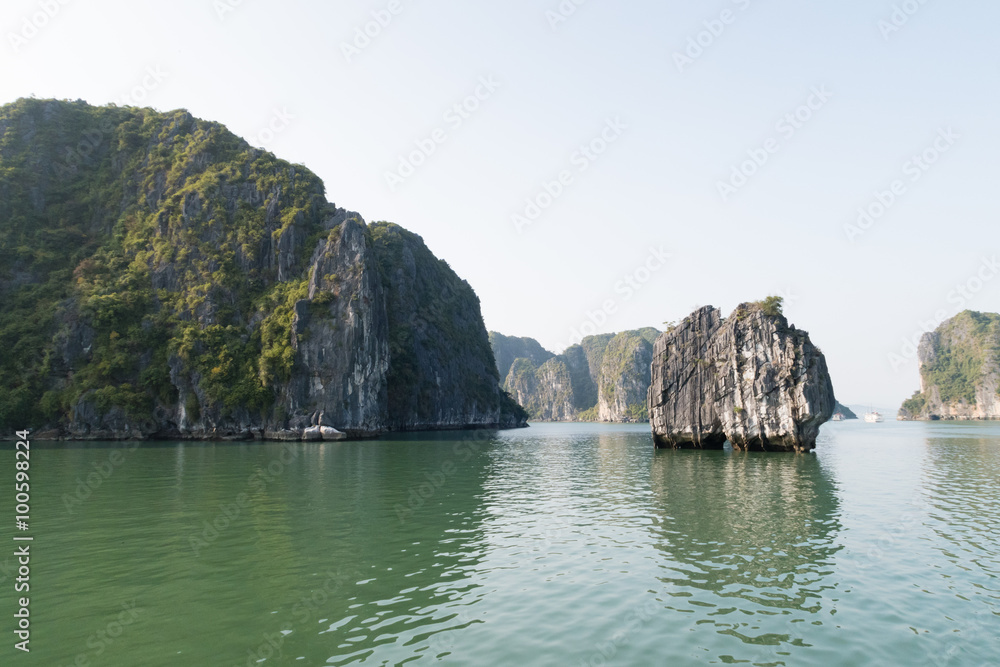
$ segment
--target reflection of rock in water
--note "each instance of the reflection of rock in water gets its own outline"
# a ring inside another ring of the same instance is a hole
[[[995,433],[995,425],[956,426],[948,424],[934,428],[945,437],[927,437],[926,444],[928,451],[924,471],[927,513],[924,527],[935,535],[929,542],[944,557],[935,571],[945,581],[925,583],[936,590],[943,585],[942,594],[972,600],[984,605],[981,611],[1000,616],[1000,534],[994,521],[988,518],[1000,516],[1000,495],[996,492],[1000,476],[1000,456],[996,436],[982,437],[989,428]]]
[[[714,623],[721,634],[730,634],[749,644],[774,645],[797,642],[794,623],[820,621],[824,592],[833,587],[827,581],[835,552],[834,536],[840,529],[839,508],[832,481],[815,456],[773,457],[739,453],[658,451],[652,462],[651,481],[656,515],[662,519],[653,529],[664,558],[662,580],[673,600],[669,608],[693,615],[696,623]]]
[[[481,622],[475,603],[485,595],[476,575],[482,561],[483,541],[481,497],[497,432],[489,431],[401,434],[378,444],[350,442],[303,446],[300,458],[266,490],[291,511],[280,518],[292,528],[283,539],[294,547],[294,558],[259,558],[273,569],[298,573],[284,591],[274,591],[267,604],[279,604],[277,618],[291,622],[299,635],[290,635],[284,647],[306,654],[307,664],[326,664],[331,656],[337,656],[340,665],[360,661],[376,650],[390,665],[451,650],[455,631]],[[300,638],[318,626],[319,641]]]
[[[613,499],[617,497],[630,500],[621,504],[621,511],[632,512],[637,482],[645,478],[648,465],[648,453],[635,446],[637,435],[633,432],[612,431],[598,433],[595,466],[595,473],[590,481],[598,487],[605,499]],[[612,506],[606,510],[614,510]]]

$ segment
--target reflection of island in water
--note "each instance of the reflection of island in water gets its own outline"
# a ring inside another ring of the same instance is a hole
[[[329,525],[327,551],[331,562],[342,563],[359,576],[345,586],[341,608],[329,607],[330,626],[321,635],[322,643],[308,648],[325,647],[328,656],[337,655],[337,661],[324,657],[321,650],[315,650],[316,664],[351,664],[369,659],[376,652],[388,665],[448,654],[456,648],[452,633],[482,622],[475,607],[484,594],[479,577],[484,541],[481,500],[497,432],[484,430],[429,433],[395,434],[375,445],[340,446],[345,455],[325,466],[328,476],[313,487],[329,507],[317,523]]]
[[[920,528],[934,537],[925,541],[934,547],[937,578],[925,581],[924,586],[945,596],[959,600],[972,600],[981,614],[990,618],[1000,615],[1000,538],[994,522],[986,518],[1000,516],[1000,496],[996,492],[1000,471],[1000,455],[996,442],[1000,431],[996,422],[976,423],[963,424],[946,423],[929,425],[925,444],[927,455],[924,460],[923,482],[925,514]],[[952,617],[961,618],[963,612],[955,611]]]
[[[686,613],[694,624],[714,623],[720,634],[732,635],[749,644],[774,645],[798,642],[794,624],[820,622],[824,596],[833,587],[827,583],[835,553],[834,536],[840,529],[839,507],[832,480],[815,456],[764,456],[757,454],[660,450],[652,460],[651,478],[655,515],[662,518],[652,529],[664,557],[662,581],[667,587],[669,609]]]
[[[480,505],[494,432],[401,436],[378,443],[144,443],[133,451],[120,444],[72,444],[39,455],[49,496],[38,496],[53,529],[47,543],[53,551],[42,573],[47,585],[38,599],[49,623],[60,626],[63,637],[43,648],[44,664],[68,664],[94,631],[95,607],[114,620],[120,600],[137,599],[144,609],[141,620],[157,630],[124,636],[115,646],[117,656],[143,651],[131,664],[162,664],[156,658],[183,650],[190,664],[244,664],[252,653],[254,662],[280,650],[284,665],[303,655],[302,664],[344,664],[365,659],[377,650],[394,663],[440,653],[441,638],[477,621],[475,604],[483,594],[475,576],[483,552]],[[84,501],[66,510],[60,497],[69,497],[91,471],[119,458],[123,461]]]

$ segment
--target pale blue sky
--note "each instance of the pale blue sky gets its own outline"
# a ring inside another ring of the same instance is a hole
[[[478,291],[488,328],[534,338],[556,352],[610,299],[614,308],[598,331],[662,325],[708,303],[729,311],[739,303],[779,292],[789,296],[786,312],[826,352],[841,400],[894,408],[919,385],[915,360],[892,360],[935,314],[953,315],[962,304],[976,310],[1000,311],[1000,277],[987,268],[967,300],[952,290],[976,277],[984,260],[1000,253],[995,182],[1000,145],[997,117],[1000,76],[1000,6],[980,0],[851,0],[821,3],[784,0],[717,0],[710,2],[586,1],[553,29],[545,12],[558,10],[559,0],[510,0],[504,3],[373,1],[342,3],[260,0],[178,0],[174,2],[51,0],[52,17],[33,18],[47,4],[38,0],[7,0],[0,11],[0,103],[26,96],[84,99],[98,105],[122,99],[164,110],[184,107],[320,174],[331,200],[372,220],[390,219],[416,232]],[[867,231],[850,241],[844,229],[898,179],[899,197]],[[563,172],[567,186],[533,222],[519,230],[511,219]],[[742,161],[777,149],[726,202],[717,188]],[[363,50],[346,56],[343,46],[390,4],[399,10]],[[428,139],[435,152],[393,189],[384,175]],[[720,35],[703,34],[704,52],[680,69],[675,56],[711,27]],[[916,10],[901,28],[884,36],[878,22],[891,20],[895,6]],[[933,146],[949,149],[924,171],[904,163]],[[603,134],[613,140],[593,162],[578,150]],[[480,96],[465,119],[448,110],[478,90]],[[811,100],[794,133],[778,121]],[[644,265],[661,249],[672,255],[664,266],[647,274]],[[622,282],[627,274],[644,281],[636,291]],[[830,91],[830,99],[810,98],[813,89]]]

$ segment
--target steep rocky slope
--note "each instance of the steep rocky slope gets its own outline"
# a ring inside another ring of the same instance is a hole
[[[727,320],[717,308],[705,307],[692,314],[671,331],[660,336],[655,345],[649,401],[650,420],[658,447],[721,449],[727,440],[737,449],[771,451],[808,451],[814,448],[820,426],[832,416],[835,400],[824,356],[810,341],[808,334],[788,325],[778,303],[741,304]]]
[[[509,372],[505,388],[512,396],[536,421],[575,421],[577,413],[571,375],[565,359],[554,356],[539,367],[526,358],[516,359]]]
[[[603,421],[627,421],[644,422],[648,420],[647,395],[651,380],[650,372],[653,355],[653,344],[639,332],[623,332],[615,336],[608,344],[604,351],[599,379],[598,420]]]
[[[966,311],[943,323],[935,331],[923,335],[918,348],[918,356],[920,364],[921,389],[904,403],[898,417],[904,420],[1000,420],[1000,315]]]
[[[524,412],[502,391],[474,292],[413,235],[389,224],[366,225],[361,216],[327,202],[323,183],[309,171],[251,146],[218,124],[199,120],[184,111],[161,113],[148,109],[89,106],[81,102],[23,100],[0,108],[0,344],[6,352],[0,362],[0,433],[27,427],[47,429],[50,435],[82,438],[169,437],[204,438],[334,438],[372,435],[390,429],[519,425]]]
[[[530,360],[535,366],[540,366],[556,355],[546,350],[535,340],[530,338],[505,336],[496,332],[489,332],[489,342],[492,348],[496,361],[496,365],[501,379],[506,378],[515,361],[522,358]]]
[[[625,422],[646,421],[646,395],[649,384],[653,342],[660,331],[647,328],[635,331],[591,336],[557,356],[544,350],[535,340],[528,338],[512,338],[491,332],[491,339],[498,362],[518,349],[532,355],[518,358],[512,362],[503,387],[538,421],[592,421]]]
[[[479,299],[467,282],[461,279],[442,261],[435,258],[420,237],[390,223],[374,223],[371,230],[387,300],[390,365],[388,373],[388,427],[393,430],[413,430],[471,426],[512,425],[512,417],[520,413],[516,405],[499,387],[500,380],[481,313]]]

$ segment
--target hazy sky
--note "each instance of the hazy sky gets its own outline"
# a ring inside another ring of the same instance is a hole
[[[535,339],[559,352],[579,333],[657,326],[709,303],[728,312],[739,303],[777,293],[786,295],[786,314],[825,351],[840,399],[894,408],[918,386],[917,363],[904,341],[961,309],[1000,310],[1000,236],[997,225],[998,98],[1000,94],[1000,4],[978,0],[710,1],[509,0],[505,2],[194,0],[153,3],[130,0],[5,0],[0,11],[0,103],[31,95],[191,110],[292,161],[305,164],[325,180],[329,199],[372,220],[392,220],[415,232],[477,290],[488,328]]]

